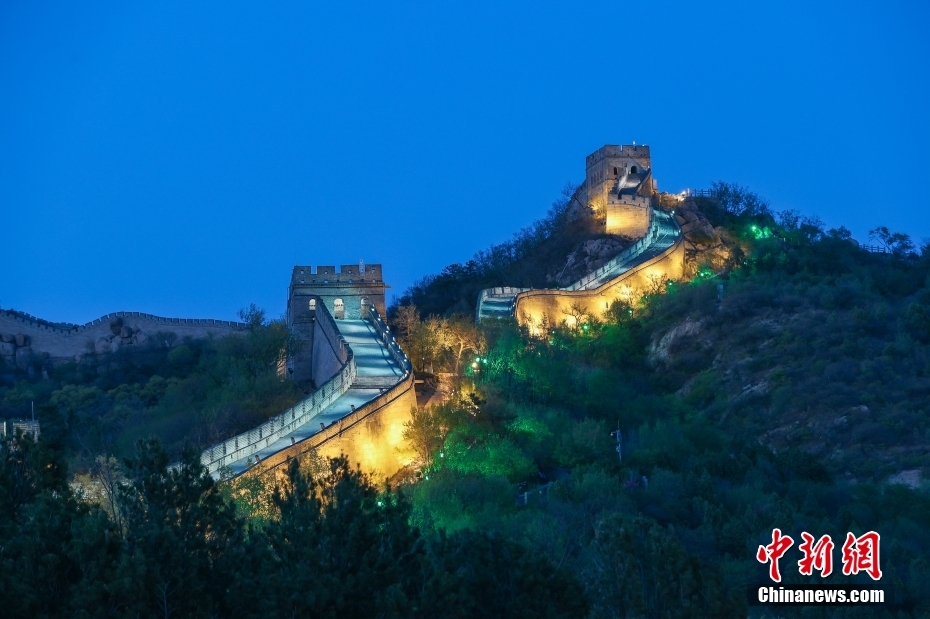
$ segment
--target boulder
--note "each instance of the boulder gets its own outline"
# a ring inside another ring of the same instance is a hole
[[[908,486],[911,488],[916,489],[921,485],[922,477],[920,468],[902,471],[888,478],[887,482],[891,484],[899,484]]]
[[[32,353],[31,347],[26,346],[24,347],[18,347],[15,354],[15,363],[18,368],[23,369],[27,369],[32,365],[30,364]]]
[[[655,366],[661,363],[666,363],[670,360],[671,354],[671,349],[677,340],[684,337],[694,337],[701,332],[703,325],[703,321],[694,321],[688,316],[685,321],[668,331],[662,338],[657,341],[654,339],[647,349],[647,360],[651,366]]]
[[[17,334],[15,337],[15,343],[17,347],[22,347],[30,345],[29,336],[22,334]]]
[[[7,343],[13,343],[15,338],[14,334],[4,333],[0,335],[0,341]]]
[[[0,343],[0,356],[4,357],[8,357],[12,359],[15,355],[16,347],[14,343],[4,341]]]
[[[104,354],[118,350],[119,344],[113,336],[102,336],[95,341],[94,351],[98,354]]]
[[[123,326],[121,329],[119,334],[121,338],[129,338],[132,336],[133,330],[131,327],[127,326]]]
[[[138,345],[143,345],[147,342],[149,338],[145,332],[140,330],[136,330],[133,335],[132,340],[133,344]]]
[[[113,335],[120,335],[122,328],[123,322],[121,317],[114,317],[110,322],[110,329]]]

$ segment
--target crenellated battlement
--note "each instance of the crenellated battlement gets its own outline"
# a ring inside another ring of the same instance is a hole
[[[652,205],[652,200],[648,197],[633,195],[618,195],[615,193],[609,195],[608,208],[614,203],[619,204],[635,206],[642,208],[646,208]]]
[[[383,282],[382,275],[382,266],[378,264],[366,264],[361,261],[357,264],[341,265],[337,271],[336,267],[331,265],[317,266],[315,271],[312,266],[294,266],[292,274],[292,284],[308,284],[315,285],[374,282]]]
[[[650,146],[646,145],[634,145],[606,145],[586,157],[586,168],[590,168],[597,163],[609,158],[625,158],[637,160],[644,167],[651,168]]]
[[[312,309],[311,296],[324,304],[335,319],[358,319],[367,315],[368,307],[375,307],[381,314],[386,314],[385,297],[385,289],[389,287],[384,283],[381,264],[367,264],[362,260],[355,264],[341,265],[338,270],[333,265],[309,266],[295,266],[292,271],[292,277],[288,292],[287,314],[289,326],[302,321],[301,316]]]

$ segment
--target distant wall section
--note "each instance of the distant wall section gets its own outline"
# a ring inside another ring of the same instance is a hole
[[[64,329],[42,323],[31,317],[25,317],[18,313],[0,310],[0,355],[8,360],[10,352],[17,361],[30,354],[47,354],[54,363],[74,360],[84,354],[112,352],[122,347],[143,344],[159,332],[172,332],[179,338],[201,338],[210,335],[217,337],[242,332],[248,328],[244,323],[209,319],[166,318],[139,312],[115,312],[71,329]]]
[[[559,290],[531,290],[518,294],[515,301],[515,316],[520,324],[529,326],[531,331],[537,332],[545,325],[557,325],[565,321],[573,327],[575,309],[573,305],[591,315],[602,317],[612,302],[618,299],[633,302],[658,281],[679,279],[683,276],[684,253],[684,242],[680,238],[675,244],[663,253],[596,289],[571,291]]]

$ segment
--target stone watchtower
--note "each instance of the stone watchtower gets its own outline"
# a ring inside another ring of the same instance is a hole
[[[317,308],[323,304],[332,317],[338,321],[345,320],[358,320],[367,317],[369,307],[374,307],[382,316],[386,316],[385,299],[385,289],[389,287],[383,282],[381,264],[367,265],[362,260],[356,265],[342,265],[337,272],[335,266],[318,266],[315,271],[309,266],[294,266],[288,292],[287,313],[287,324],[303,341],[302,351],[287,360],[287,372],[289,377],[298,381],[312,380],[315,385],[328,378],[339,364],[333,356],[334,336],[330,329],[316,320]]]
[[[657,188],[651,172],[651,161],[649,145],[606,145],[586,157],[586,176],[585,185],[588,206],[598,215],[606,218],[606,232],[633,238],[643,237],[650,226],[651,208],[651,199]]]

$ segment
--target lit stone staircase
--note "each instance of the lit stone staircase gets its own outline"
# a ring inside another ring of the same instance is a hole
[[[215,478],[235,477],[265,459],[319,433],[357,411],[409,377],[412,368],[406,356],[396,343],[386,324],[374,309],[370,309],[369,320],[335,320],[334,324],[351,352],[349,360],[340,372],[298,404],[260,426],[207,449],[200,460]]]
[[[354,357],[357,368],[357,372],[351,388],[362,389],[384,389],[392,387],[403,377],[404,373],[391,354],[377,332],[367,320],[337,320],[336,325],[340,333],[354,353]]]
[[[652,223],[646,237],[645,237],[600,268],[564,289],[567,290],[593,290],[620,277],[637,266],[661,254],[674,245],[681,235],[681,230],[672,212],[653,209]]]
[[[528,288],[499,287],[484,290],[480,293],[476,318],[479,323],[482,319],[489,318],[505,318],[513,316],[514,310],[514,305],[517,295],[521,292],[528,290]]]
[[[353,353],[356,373],[349,389],[313,418],[254,454],[229,465],[229,472],[234,475],[242,474],[252,463],[262,460],[319,432],[324,428],[350,414],[402,380],[405,373],[372,323],[366,320],[336,320],[335,324]]]

